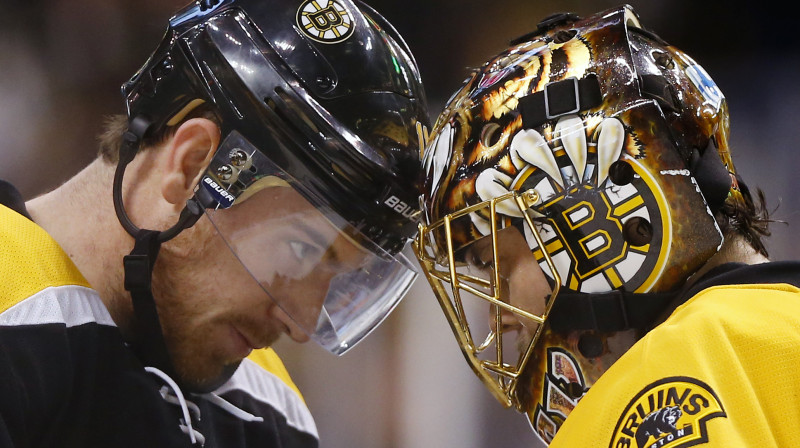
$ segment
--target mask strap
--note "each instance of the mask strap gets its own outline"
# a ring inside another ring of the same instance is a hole
[[[597,75],[590,74],[580,80],[572,77],[546,84],[543,90],[520,98],[519,105],[522,120],[523,128],[530,129],[538,127],[548,121],[565,115],[574,114],[599,106],[602,102],[603,97]]]
[[[548,316],[547,321],[553,331],[562,332],[567,332],[579,330],[591,330],[601,332],[616,332],[631,329],[642,329],[649,328],[658,318],[666,307],[673,302],[676,296],[677,292],[659,293],[632,293],[619,290],[603,293],[594,293],[590,294],[565,292],[559,293]]]
[[[724,204],[734,183],[735,179],[724,164],[721,159],[712,138],[704,151],[693,150],[689,164],[690,170],[697,181],[698,186],[712,212],[716,212],[720,210]]]

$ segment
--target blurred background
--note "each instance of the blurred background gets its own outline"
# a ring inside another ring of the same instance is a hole
[[[0,16],[0,177],[17,185],[27,200],[50,189],[72,176],[93,158],[104,115],[125,113],[119,88],[143,63],[165,32],[168,17],[183,5],[185,0],[2,0],[3,12]],[[323,448],[374,447],[378,448],[538,446],[524,416],[504,409],[492,399],[466,365],[426,283],[420,279],[408,297],[374,334],[340,359],[311,344],[300,346],[282,340],[277,346],[316,417]],[[794,17],[772,2],[669,0],[631,2],[644,24],[666,40],[689,53],[711,74],[727,97],[732,117],[732,147],[737,168],[751,187],[763,188],[775,217],[791,224],[773,226],[773,237],[768,245],[774,260],[798,258],[800,239],[793,237],[800,224],[800,194],[796,193],[800,151],[796,150],[800,124],[800,50]],[[369,3],[388,18],[405,38],[417,58],[426,87],[433,119],[472,68],[503,49],[509,40],[532,30],[538,21],[551,13],[566,11],[588,15],[620,4],[609,0],[520,1],[502,0],[373,0]]]

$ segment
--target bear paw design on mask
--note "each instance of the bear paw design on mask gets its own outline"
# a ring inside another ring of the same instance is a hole
[[[618,288],[641,272],[643,278],[651,269],[647,257],[653,238],[651,219],[661,219],[651,190],[631,166],[637,162],[631,157],[621,159],[626,143],[635,142],[635,138],[628,136],[620,119],[589,116],[567,115],[540,132],[533,129],[520,130],[512,139],[509,153],[515,172],[504,172],[496,167],[487,168],[476,177],[475,189],[481,200],[486,201],[512,191],[536,190],[540,199],[530,209],[536,220],[535,225],[562,279],[563,286],[579,292],[602,292]],[[540,248],[527,225],[523,225],[522,212],[512,201],[502,201],[496,207],[503,227],[514,225],[523,229],[527,243],[546,273],[551,277]],[[469,215],[478,232],[486,236],[492,231],[489,219],[481,210]],[[627,165],[629,176],[615,176],[615,182],[608,177],[615,163]],[[629,234],[638,232],[641,238],[631,238]]]

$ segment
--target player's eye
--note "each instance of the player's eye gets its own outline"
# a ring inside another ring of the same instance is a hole
[[[294,240],[287,242],[293,254],[298,260],[302,260],[314,257],[318,254],[319,250],[316,246],[306,243],[302,241]]]

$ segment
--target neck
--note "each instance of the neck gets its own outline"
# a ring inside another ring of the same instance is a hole
[[[97,159],[78,174],[55,190],[27,202],[26,206],[35,222],[50,234],[59,244],[84,276],[98,293],[119,326],[124,322],[124,312],[120,307],[130,300],[123,288],[122,257],[132,249],[133,240],[120,225],[115,214],[111,191],[115,166]]]
[[[720,250],[713,256],[694,274],[687,280],[687,286],[692,285],[706,273],[715,267],[726,263],[735,262],[749,264],[756,264],[769,262],[769,259],[757,251],[745,241],[743,237],[739,235],[732,235],[727,237]]]

